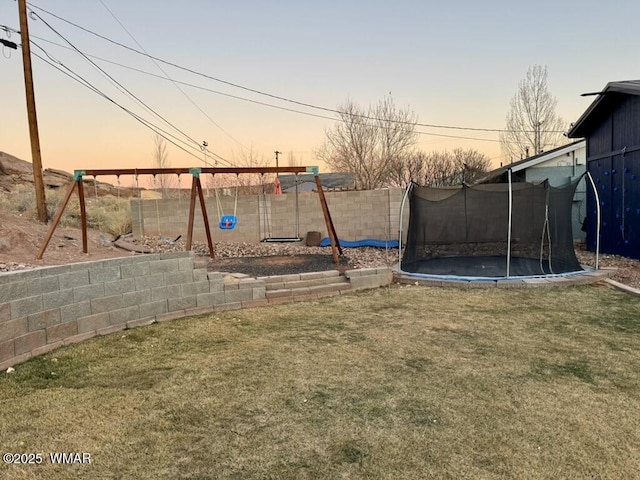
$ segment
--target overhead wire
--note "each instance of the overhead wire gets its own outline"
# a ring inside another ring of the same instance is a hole
[[[69,69],[62,63],[56,60],[49,54],[45,52],[45,55],[50,59],[48,60],[36,52],[31,52],[35,57],[47,64],[55,68],[62,73],[115,105],[141,123],[186,153],[200,159],[195,154],[177,143],[168,137],[177,138],[150,122],[134,112],[120,104],[85,79],[81,76]]]
[[[229,86],[247,91],[255,94],[306,107],[336,114],[345,114],[339,110],[299,101],[248,87],[203,73],[160,58],[141,51],[93,31],[55,14],[30,2],[30,6],[39,10],[57,19],[83,31],[120,47],[155,60],[164,64]],[[477,127],[467,127],[437,124],[417,123],[407,121],[395,120],[391,120],[392,123],[420,126],[421,127],[472,131],[502,133],[510,131],[506,129],[483,128]],[[349,113],[350,116],[371,120],[384,120],[369,115]],[[544,133],[563,133],[563,130],[543,130]],[[534,133],[534,130],[521,130],[522,133]]]
[[[193,100],[178,84],[175,80],[173,80],[161,66],[156,59],[150,56],[146,50],[106,4],[104,0],[99,0],[99,1],[107,11],[120,26],[143,52],[147,55],[157,68],[161,71],[165,78],[173,83],[173,84],[188,101],[197,109],[216,127],[229,138],[238,144],[242,148],[246,150],[247,147],[245,146],[238,140],[228,132],[219,124]]]
[[[144,74],[172,82],[179,88],[177,84],[181,84],[231,98],[273,108],[314,117],[326,119],[333,121],[340,120],[335,118],[271,104],[243,97],[172,79],[158,64],[159,69],[164,73],[165,77],[99,57],[83,53],[35,12],[31,12],[49,28],[67,43],[70,47],[58,44],[49,40],[41,39],[63,48],[75,51],[117,85],[157,117],[183,135],[200,148],[199,143],[176,127],[137,97],[119,82],[87,57],[90,57]],[[224,81],[163,60],[132,48],[91,31],[37,6],[31,4],[29,5],[89,33],[122,47],[148,57],[155,62],[161,62],[208,78],[252,91],[254,90]],[[459,139],[499,143],[499,140],[476,137],[468,137],[456,135],[437,134],[429,132],[416,131],[417,134],[445,138]],[[214,152],[207,151],[214,157],[231,166],[230,162]],[[432,125],[409,122],[394,122],[396,123],[419,126],[434,126]],[[351,115],[374,121],[379,119],[365,115]],[[291,100],[293,103],[314,108],[317,106]],[[340,114],[344,113],[337,110],[318,107],[329,112]],[[470,129],[473,130],[491,132],[496,130],[490,129]],[[287,99],[269,94],[264,95],[289,101]],[[264,94],[256,89],[256,93]],[[111,13],[111,11],[103,4],[107,10]]]
[[[180,149],[193,156],[199,159],[198,157],[167,137],[170,137],[196,150],[192,143],[188,143],[145,119],[139,115],[123,106],[107,95],[53,56],[35,41],[32,39],[35,38],[62,48],[75,51],[75,49],[32,34],[30,37],[30,43],[42,51],[51,61],[47,61],[35,52],[34,54],[37,58],[55,68],[64,74],[120,108],[141,123]],[[236,166],[214,152],[207,149],[207,153],[212,156],[215,160],[230,166]],[[8,33],[12,31],[18,33],[20,31],[7,26],[0,25],[0,27]],[[116,63],[93,55],[87,54],[87,56],[109,63]],[[205,160],[204,164],[213,168],[215,165]]]
[[[222,96],[250,103],[280,110],[332,121],[342,121],[338,118],[304,111],[272,104],[223,92],[199,85],[170,78],[155,74],[151,72],[114,61],[96,55],[86,54],[88,56],[96,60],[113,65],[155,78],[167,81]],[[479,141],[499,143],[499,140],[477,137],[441,134],[416,130],[417,134],[435,137]],[[69,47],[58,43],[32,34],[31,37],[51,44],[64,49],[73,50]]]
[[[179,142],[187,146],[188,148],[195,149],[195,147],[160,127],[145,119],[131,110],[125,107],[103,92],[90,82],[55,58],[34,41],[30,42],[43,52],[49,60],[48,60],[33,50],[32,53],[36,58],[53,67],[62,73],[95,93],[116,106],[132,117],[137,121],[157,134],[181,150],[202,162],[201,157],[179,144]],[[210,163],[205,161],[206,166],[215,166]]]
[[[76,52],[100,72],[118,88],[123,93],[129,96],[151,113],[167,125],[169,126],[189,140],[200,149],[200,143],[187,134],[148,105],[136,95],[128,89],[117,80],[98,65],[79,49],[70,41],[60,33],[37,13],[33,12],[34,15],[46,26],[64,41]],[[230,165],[230,162],[214,152],[210,152],[213,156]]]

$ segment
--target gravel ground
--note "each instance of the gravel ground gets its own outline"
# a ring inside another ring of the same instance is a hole
[[[397,249],[362,248],[354,249],[344,249],[338,267],[334,264],[331,247],[308,247],[304,245],[291,243],[261,243],[257,244],[221,242],[214,244],[215,258],[209,261],[208,270],[244,273],[256,276],[278,275],[337,269],[341,271],[350,269],[385,266],[393,266],[398,262]],[[185,247],[183,239],[173,243],[149,237],[133,241],[142,245],[154,252],[183,251]],[[193,249],[197,255],[208,257],[208,248],[206,244],[194,242]]]
[[[640,290],[640,260],[632,259],[615,255],[601,254],[599,260],[599,268],[616,268],[615,272],[610,278],[624,284]],[[578,259],[583,266],[595,267],[595,256],[594,252],[586,251],[583,246],[576,249],[576,254]]]

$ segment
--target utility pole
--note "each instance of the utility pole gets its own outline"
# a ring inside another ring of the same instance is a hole
[[[18,0],[21,38],[25,87],[32,157],[32,162],[38,219],[45,224],[48,220],[45,196],[40,145],[35,102],[35,98],[33,82],[28,25],[27,17],[26,0]]]
[[[542,151],[541,144],[541,138],[542,136],[541,127],[543,123],[542,121],[537,121],[535,127],[535,136],[534,155],[538,155]]]
[[[276,168],[278,167],[278,163],[279,155],[283,152],[280,152],[276,150],[275,152]],[[276,177],[279,177],[279,173],[277,171],[276,173]]]

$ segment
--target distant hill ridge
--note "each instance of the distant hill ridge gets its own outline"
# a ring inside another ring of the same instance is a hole
[[[16,185],[34,184],[32,163],[25,161],[7,153],[0,151],[0,191],[11,192]],[[46,188],[56,189],[68,185],[73,179],[73,175],[62,170],[48,168],[43,171],[43,180]],[[97,184],[98,195],[118,195],[117,187],[110,184],[98,181]],[[122,187],[119,192],[121,196],[136,196],[135,189],[127,188]],[[93,178],[90,183],[93,187]]]

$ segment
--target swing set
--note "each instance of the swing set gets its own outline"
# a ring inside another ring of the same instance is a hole
[[[133,175],[137,180],[139,175],[158,175],[173,174],[177,175],[188,174],[192,175],[192,180],[186,242],[186,251],[191,251],[195,216],[196,196],[199,200],[211,259],[215,258],[215,255],[202,185],[200,179],[201,174],[234,174],[238,176],[242,174],[296,173],[313,173],[332,249],[332,253],[335,264],[339,264],[338,254],[342,255],[342,251],[326,201],[319,175],[318,167],[314,166],[291,167],[240,167],[220,168],[216,167],[198,168],[155,168],[133,169],[107,169],[75,170],[73,179],[68,186],[65,196],[58,208],[36,258],[41,260],[49,244],[74,191],[77,191],[79,199],[82,235],[83,252],[88,253],[87,225],[86,206],[84,188],[84,176],[93,176],[95,181],[96,176],[115,176],[119,179],[120,175]],[[237,208],[239,187],[236,182],[234,207],[233,214],[224,214],[218,192],[216,188],[216,203],[219,221],[218,226],[221,230],[231,231],[238,225]]]

